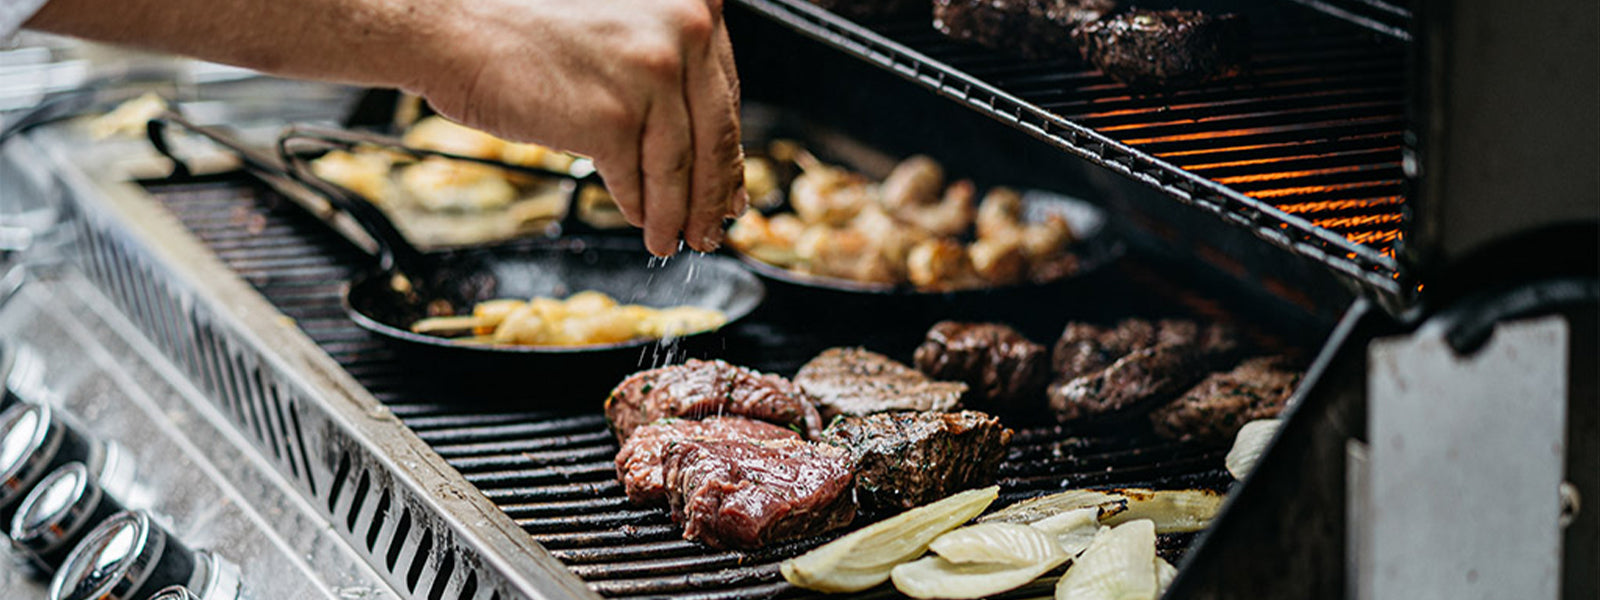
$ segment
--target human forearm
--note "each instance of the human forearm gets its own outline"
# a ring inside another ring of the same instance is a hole
[[[30,27],[105,41],[180,53],[283,75],[398,87],[422,94],[441,114],[516,141],[532,141],[591,156],[628,221],[644,227],[646,245],[658,255],[672,254],[681,239],[697,250],[712,251],[722,242],[722,219],[745,210],[739,137],[737,75],[719,0],[53,0],[29,22]]]
[[[458,3],[447,0],[303,0],[295,2],[272,0],[52,0],[26,23],[29,28],[113,43],[187,55],[288,76],[413,89],[421,84],[418,74],[451,67],[437,62],[448,53],[438,51],[454,37],[450,30],[458,21]]]

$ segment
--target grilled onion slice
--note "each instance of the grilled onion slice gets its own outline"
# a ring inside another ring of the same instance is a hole
[[[1207,527],[1219,509],[1224,496],[1218,492],[1207,490],[1155,490],[1140,488],[1125,488],[1106,490],[1073,490],[1027,500],[981,518],[980,522],[1034,523],[1067,511],[1093,507],[1101,510],[1101,523],[1115,525],[1138,519],[1152,519],[1158,533],[1179,533],[1199,531]]]
[[[1055,600],[1155,600],[1160,590],[1157,574],[1155,547],[1156,530],[1153,522],[1140,518],[1102,532],[1066,572],[1058,582],[1055,591]]]
[[[1225,458],[1226,469],[1237,479],[1242,480],[1253,469],[1278,429],[1281,421],[1277,419],[1262,419],[1246,423],[1239,431],[1234,445]]]
[[[1101,529],[1100,521],[1103,516],[1102,512],[1097,506],[1071,510],[1031,523],[1030,526],[1054,536],[1062,550],[1070,556],[1076,556],[1087,548]],[[1119,504],[1119,512],[1126,509],[1126,504]]]
[[[896,588],[911,597],[957,599],[979,598],[1005,592],[1030,582],[1069,559],[1051,534],[1033,527],[1008,523],[987,523],[957,529],[940,536],[929,547],[939,555],[896,566],[890,573]]]
[[[1029,526],[1010,523],[985,523],[955,529],[936,538],[930,545],[930,549],[951,563],[962,564],[974,563],[1025,566],[1052,559],[1063,553],[1053,537],[1044,531]]]
[[[934,539],[983,512],[998,497],[998,485],[986,488],[966,491],[922,507],[917,508],[866,527],[783,563],[780,568],[784,578],[792,584],[808,589],[827,592],[850,592],[864,590],[888,580],[892,569],[923,554]]]
[[[897,566],[891,572],[896,589],[909,596],[921,599],[946,599],[959,600],[981,598],[1005,592],[1025,585],[1068,560],[1067,554],[1058,552],[1053,559],[1022,566],[974,563],[956,564],[936,555]]]

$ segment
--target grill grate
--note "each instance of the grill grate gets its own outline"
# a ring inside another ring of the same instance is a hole
[[[598,410],[576,414],[473,406],[471,399],[442,397],[421,391],[427,384],[409,373],[382,341],[349,322],[341,308],[339,294],[345,277],[370,262],[366,256],[285,199],[256,184],[226,180],[152,185],[151,190],[182,222],[333,357],[435,451],[595,591],[611,597],[664,596],[686,599],[748,598],[801,595],[782,581],[777,569],[780,561],[824,542],[827,536],[750,552],[718,551],[684,541],[664,510],[629,505],[614,477],[615,445]],[[1231,480],[1221,468],[1222,449],[1174,443],[1136,434],[1081,436],[1056,426],[1020,427],[1000,474],[1003,502],[1062,488],[1093,485],[1141,485],[1158,487],[1221,486]],[[807,333],[756,317],[732,330],[728,355],[738,362],[787,374],[831,341],[826,328],[808,327]],[[370,482],[365,470],[355,474],[346,462],[334,470],[332,498],[363,504]],[[405,537],[412,515],[388,516],[386,495],[371,516],[397,539]],[[1132,309],[1183,313],[1164,301],[1134,299]],[[1188,544],[1187,536],[1164,540],[1170,558]],[[1215,304],[1200,304],[1189,313],[1215,317]],[[1173,297],[1172,293],[1147,289],[1131,297]],[[839,334],[838,340],[860,341],[861,332]],[[391,570],[400,546],[393,546],[388,556]]]
[[[887,69],[998,120],[1247,228],[1276,245],[1315,259],[1392,297],[1407,294],[1393,246],[1402,238],[1405,192],[1401,147],[1405,122],[1405,44],[1325,18],[1264,6],[1251,13],[1254,49],[1248,73],[1235,79],[1169,92],[1143,93],[1112,81],[1078,59],[1028,60],[945,38],[924,18],[853,23],[801,0],[738,0],[740,4],[815,39]],[[1370,27],[1404,32],[1407,11],[1377,0],[1301,0],[1338,17],[1366,10],[1390,20],[1347,18]]]

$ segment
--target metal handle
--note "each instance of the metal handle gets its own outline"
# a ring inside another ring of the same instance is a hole
[[[293,149],[295,141],[300,141],[324,147],[351,148],[356,142],[343,142],[328,137],[325,131],[301,126],[291,126],[280,137],[277,143],[279,158],[287,168],[289,176],[326,199],[334,209],[353,219],[378,246],[379,267],[386,271],[397,271],[409,279],[413,286],[422,285],[427,281],[422,275],[428,272],[426,256],[409,241],[382,210],[354,192],[324,179],[313,172],[302,154]],[[323,220],[333,227],[332,215],[324,215]]]
[[[278,146],[280,157],[303,184],[315,179],[335,188],[343,188],[312,174],[304,165],[305,153],[291,150],[290,146],[297,143],[312,149],[331,149],[352,150],[360,146],[370,146],[403,153],[417,159],[435,157],[484,165],[511,172],[548,178],[571,180],[574,184],[567,195],[565,212],[560,222],[560,230],[565,233],[581,230],[584,226],[577,218],[582,191],[588,186],[605,186],[592,161],[585,158],[578,159],[568,171],[562,171],[413,147],[394,137],[344,130],[302,125],[297,125],[286,131],[280,139]],[[366,199],[356,196],[364,204]]]
[[[222,147],[239,159],[245,168],[260,174],[277,177],[289,177],[289,173],[280,162],[269,154],[248,147],[217,129],[196,124],[176,112],[168,110],[150,120],[146,128],[147,137],[155,149],[174,163],[173,177],[187,177],[192,175],[192,171],[184,160],[174,152],[167,133],[170,125],[177,125],[203,137]]]

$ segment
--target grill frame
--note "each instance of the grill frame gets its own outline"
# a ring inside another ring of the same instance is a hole
[[[941,59],[932,57],[879,31],[884,23],[858,24],[801,0],[736,0],[730,3],[833,49],[860,60],[1102,168],[1219,219],[1231,227],[1242,228],[1272,246],[1321,265],[1344,280],[1374,296],[1383,305],[1397,311],[1412,303],[1416,287],[1409,272],[1391,255],[1318,226],[1309,220],[1179,167],[1162,158],[1011,93]],[[994,52],[977,50],[961,53],[962,60],[1021,62]],[[1403,130],[1403,116],[1398,109],[1392,129],[1396,136]],[[1398,167],[1399,153],[1395,147],[1394,162]],[[1382,243],[1390,241],[1386,237],[1373,240]],[[1350,0],[1365,5],[1365,0]]]

